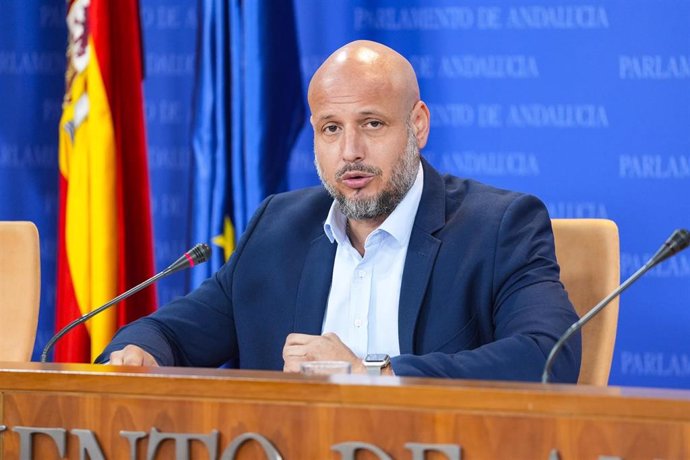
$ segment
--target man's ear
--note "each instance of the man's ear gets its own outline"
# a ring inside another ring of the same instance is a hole
[[[420,100],[414,106],[411,113],[411,123],[414,128],[414,133],[417,140],[417,144],[420,150],[426,146],[430,128],[430,113],[426,104]]]

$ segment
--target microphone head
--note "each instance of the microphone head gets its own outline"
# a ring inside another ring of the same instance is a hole
[[[666,241],[653,257],[649,260],[650,267],[656,265],[686,248],[690,245],[690,231],[683,229],[676,229],[673,233]]]
[[[207,244],[203,243],[199,243],[189,250],[187,254],[191,257],[194,266],[195,265],[205,262],[210,259],[211,253],[211,248]]]
[[[207,261],[210,257],[211,253],[211,249],[207,244],[199,243],[185,253],[177,260],[167,268],[164,271],[166,275],[173,273],[180,270],[186,269]]]

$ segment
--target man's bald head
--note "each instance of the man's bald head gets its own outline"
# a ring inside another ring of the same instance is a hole
[[[309,86],[308,95],[309,104],[313,107],[320,99],[329,95],[346,83],[359,82],[362,86],[371,85],[378,88],[391,98],[401,101],[409,111],[420,98],[419,87],[415,73],[410,63],[401,55],[391,48],[376,42],[364,40],[359,40],[347,44],[334,52],[326,60],[317,70],[312,78]]]
[[[316,72],[310,83],[308,96],[311,113],[310,119],[314,132],[315,161],[319,175],[325,187],[338,203],[340,211],[347,217],[352,229],[361,224],[360,230],[380,224],[398,205],[409,190],[418,175],[420,158],[419,151],[425,146],[429,131],[429,110],[420,98],[416,76],[409,62],[395,51],[381,44],[369,41],[354,41],[335,51]]]

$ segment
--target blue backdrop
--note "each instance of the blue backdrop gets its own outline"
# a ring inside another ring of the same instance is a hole
[[[553,217],[605,217],[615,220],[620,228],[622,276],[627,277],[640,267],[675,228],[690,226],[690,15],[690,2],[683,0],[516,1],[382,0],[297,0],[295,6],[304,87],[313,72],[329,53],[348,41],[363,37],[389,44],[410,59],[418,74],[422,95],[432,111],[432,130],[425,156],[440,170],[539,195],[546,203]],[[38,346],[42,347],[53,328],[57,170],[57,130],[64,79],[65,26],[63,2],[5,0],[0,25],[0,219],[28,219],[37,223],[41,234],[43,289]],[[186,0],[141,0],[146,70],[145,94],[157,266],[162,269],[189,245],[190,198],[191,122],[198,20],[196,5]],[[690,388],[690,254],[682,254],[662,264],[623,295],[610,384]],[[289,188],[315,184],[311,129],[306,123],[289,162]],[[182,274],[159,284],[161,303],[185,292],[188,287]]]

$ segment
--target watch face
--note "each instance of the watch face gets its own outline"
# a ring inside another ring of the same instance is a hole
[[[385,361],[388,356],[387,354],[370,354],[365,357],[365,362],[380,362]]]

